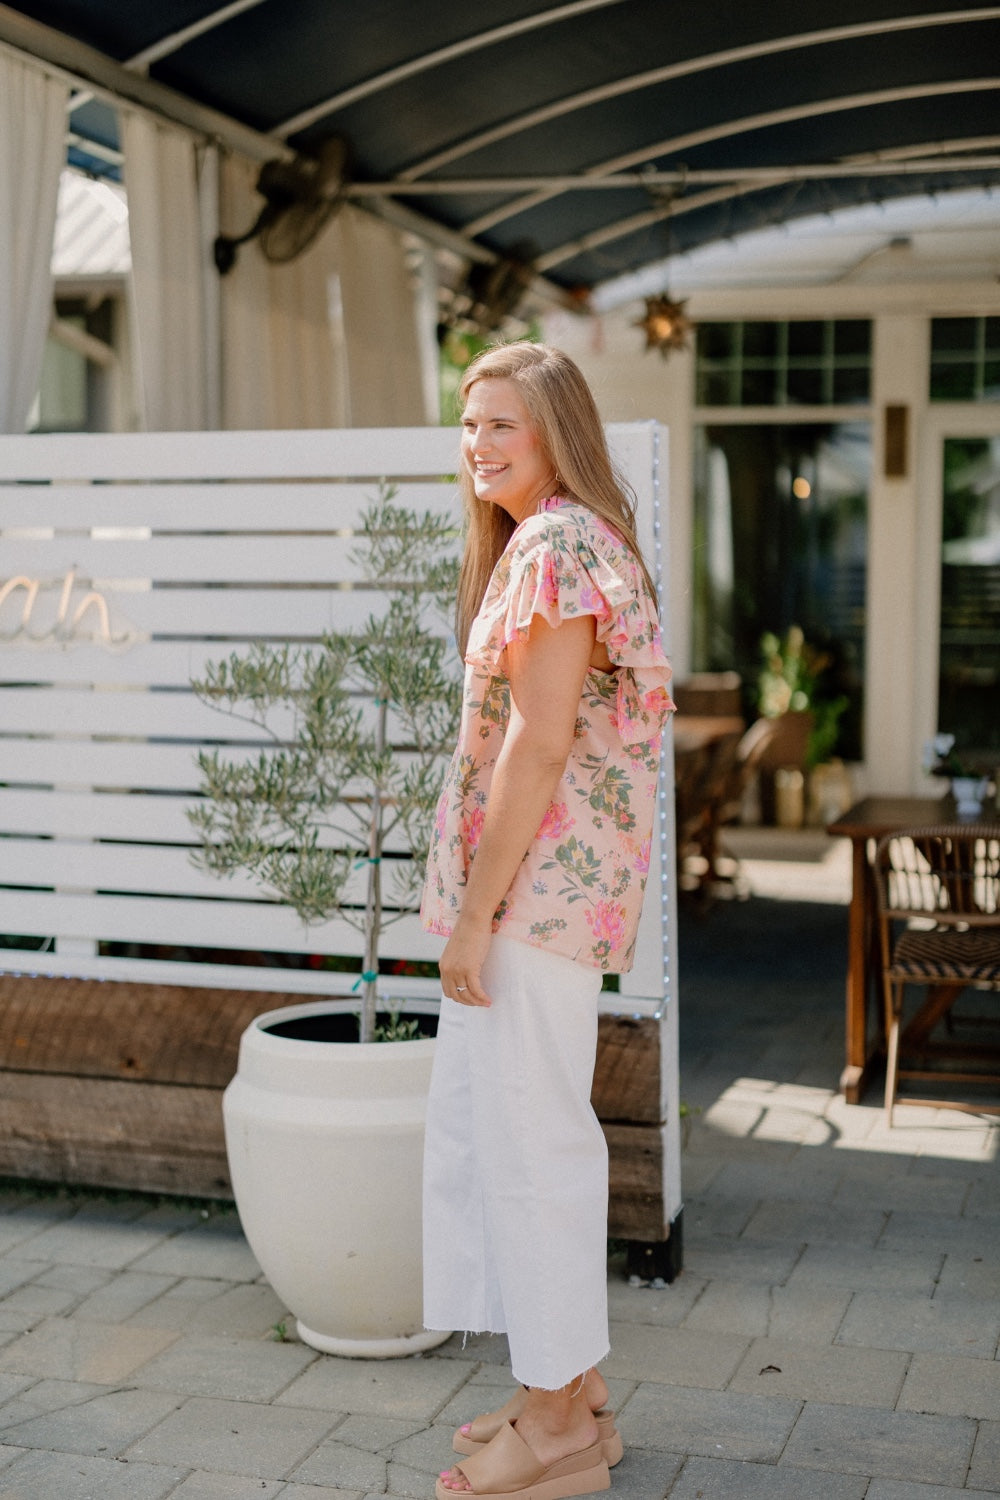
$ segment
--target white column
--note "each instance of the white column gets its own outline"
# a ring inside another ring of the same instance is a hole
[[[867,586],[865,756],[869,792],[906,794],[919,791],[914,768],[919,759],[919,733],[915,715],[919,600],[917,586],[918,502],[919,488],[917,470],[918,437],[926,416],[929,366],[929,325],[925,314],[890,313],[875,318],[873,333],[873,468],[869,504]],[[896,477],[886,475],[886,408],[905,408],[907,431],[903,474]]]

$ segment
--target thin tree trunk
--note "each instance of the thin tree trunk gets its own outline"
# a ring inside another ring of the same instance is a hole
[[[376,1021],[379,956],[379,944],[382,922],[382,873],[381,866],[384,810],[381,789],[377,784],[373,787],[370,817],[365,932],[365,950],[363,962],[362,1001],[360,1024],[360,1041],[373,1041]],[[388,703],[382,698],[377,699],[376,754],[380,758],[386,745],[387,731]]]

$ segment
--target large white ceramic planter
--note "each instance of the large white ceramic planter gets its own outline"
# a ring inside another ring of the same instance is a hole
[[[258,1016],[241,1038],[237,1073],[224,1094],[223,1108],[227,1151],[235,1199],[248,1242],[270,1283],[295,1317],[301,1339],[326,1353],[382,1359],[426,1350],[446,1340],[448,1333],[424,1331],[422,1320],[421,1181],[425,1113],[434,1039],[390,1043],[302,1040],[273,1029],[304,1021],[314,1030],[318,1018],[340,1013],[335,1001],[290,1006]]]

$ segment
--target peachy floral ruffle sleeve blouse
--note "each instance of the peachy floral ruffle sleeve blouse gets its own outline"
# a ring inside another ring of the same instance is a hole
[[[573,745],[562,778],[516,877],[494,917],[494,931],[615,973],[630,969],[649,861],[661,734],[672,705],[668,692],[670,669],[663,651],[655,605],[635,557],[609,525],[580,504],[554,496],[517,527],[497,565],[468,641],[460,738],[440,797],[422,906],[423,925],[431,932],[450,935],[483,825],[493,771],[502,747],[510,709],[510,686],[504,670],[504,650],[512,640],[525,638],[535,614],[555,628],[565,619],[591,614],[614,668],[610,673],[591,669],[584,680]]]

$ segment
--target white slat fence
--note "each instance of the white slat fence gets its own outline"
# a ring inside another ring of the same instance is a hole
[[[455,514],[456,430],[429,429],[0,437],[0,936],[0,972],[307,994],[350,993],[353,975],[266,962],[267,954],[361,957],[361,936],[339,918],[306,929],[296,915],[243,880],[218,881],[193,867],[187,809],[197,789],[196,751],[207,744],[252,754],[255,730],[198,702],[189,685],[207,666],[255,640],[311,642],[366,615],[373,601],[350,558],[359,514],[384,482],[397,487],[400,504]],[[636,968],[606,1005],[675,1029],[673,901],[672,749],[667,745],[657,840]],[[644,546],[657,567],[666,540],[660,476],[666,472],[665,433],[653,423],[610,427],[612,445],[639,498]],[[441,946],[409,915],[388,929],[387,958],[435,959]],[[407,995],[436,996],[434,981],[406,979]],[[214,962],[188,960],[192,949],[211,951]],[[400,980],[386,979],[386,997],[398,993]]]

